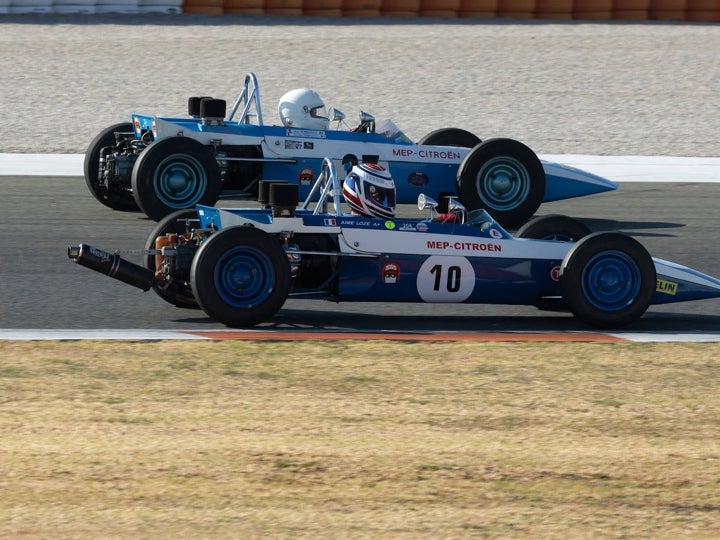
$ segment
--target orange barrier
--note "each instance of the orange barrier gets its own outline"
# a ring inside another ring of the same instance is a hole
[[[3,13],[76,13],[81,14],[104,13],[135,13],[158,12],[175,14],[182,13],[260,15],[301,15],[335,17],[379,17],[490,18],[602,20],[720,22],[720,0],[0,0],[0,20]]]
[[[461,0],[458,10],[458,16],[462,18],[491,18],[495,17],[497,13],[499,0]]]
[[[265,13],[264,6],[264,0],[223,0],[223,13],[230,14],[261,15]]]
[[[421,0],[418,14],[421,16],[431,17],[452,18],[457,17],[460,3],[460,0]]]
[[[343,0],[304,0],[303,5],[303,12],[305,15],[338,17],[343,15],[342,10]]]
[[[382,0],[380,11],[382,16],[388,16],[403,17],[416,16],[419,14],[420,6],[420,0]]]
[[[264,11],[266,14],[289,15],[303,15],[303,0],[264,0]]]
[[[689,21],[706,22],[720,22],[720,0],[687,0],[686,16],[685,20]]]
[[[373,17],[380,16],[381,12],[382,0],[343,0],[342,5],[342,12],[343,16],[356,17]]]
[[[648,18],[652,20],[684,20],[686,8],[686,0],[650,0],[649,13]]]
[[[497,17],[526,19],[527,18],[534,18],[536,0],[498,0]]]

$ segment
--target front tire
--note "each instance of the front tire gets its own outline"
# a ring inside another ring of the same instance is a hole
[[[560,288],[570,310],[579,320],[592,326],[609,329],[622,327],[639,319],[649,307],[656,288],[656,271],[653,260],[645,248],[635,239],[619,233],[595,233],[582,239],[572,247],[563,260],[560,271]]]
[[[132,177],[133,194],[138,205],[148,217],[157,221],[176,210],[190,208],[200,204],[213,206],[219,198],[222,188],[219,167],[216,160],[209,150],[196,140],[185,137],[170,137],[157,141],[146,148],[140,155],[133,168]]]
[[[545,192],[546,180],[543,166],[536,154],[528,147],[518,141],[498,138],[488,140],[476,146],[468,153],[460,164],[457,176],[457,189],[462,203],[470,210],[484,208],[504,227],[514,227],[523,223],[533,216],[542,202]]]
[[[458,128],[440,128],[426,135],[418,141],[418,145],[441,146],[451,146],[468,148],[472,148],[481,143],[481,139],[472,133],[468,131]]]
[[[291,289],[291,273],[289,261],[280,243],[263,231],[252,227],[233,227],[214,234],[201,246],[194,258],[190,273],[192,289],[200,307],[212,318],[230,327],[248,327],[267,320],[277,313],[284,303]]]
[[[552,215],[540,216],[532,219],[520,227],[515,234],[515,237],[570,242],[576,242],[593,232],[583,223],[571,217],[558,214]]]
[[[125,122],[112,125],[100,132],[91,142],[85,154],[83,171],[87,187],[94,197],[102,204],[114,210],[121,211],[137,211],[139,208],[133,197],[132,192],[128,189],[123,189],[118,186],[107,187],[99,182],[99,162],[102,148],[116,146],[116,132],[125,133],[134,131],[131,123]]]

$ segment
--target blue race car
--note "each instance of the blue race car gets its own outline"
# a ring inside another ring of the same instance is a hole
[[[152,289],[167,302],[180,307],[200,307],[212,318],[232,327],[252,326],[272,318],[288,298],[312,298],[343,302],[425,302],[530,305],[543,309],[568,310],[588,325],[604,328],[622,327],[639,319],[650,305],[720,297],[720,280],[689,268],[651,257],[642,245],[631,237],[616,233],[589,233],[582,224],[570,218],[549,215],[526,223],[513,237],[483,209],[468,211],[452,196],[446,212],[439,213],[437,202],[421,193],[417,207],[428,215],[415,219],[395,217],[387,203],[374,203],[368,194],[378,193],[380,184],[372,184],[371,175],[381,175],[385,168],[372,164],[355,167],[341,184],[332,159],[326,158],[303,204],[297,205],[299,185],[290,183],[261,183],[260,192],[268,192],[266,206],[251,208],[219,208],[201,205],[194,209],[175,212],[159,222],[146,241],[143,266],[85,244],[67,247],[70,260],[142,289]],[[355,214],[367,204],[388,212],[379,217]],[[369,179],[364,189],[355,170],[364,167]],[[394,203],[391,190],[386,190],[384,200]]]
[[[449,128],[433,131],[414,144],[391,120],[377,123],[370,114],[361,112],[358,126],[350,129],[339,110],[326,111],[324,102],[312,89],[295,89],[282,96],[277,110],[283,125],[266,125],[263,121],[260,93],[255,74],[248,73],[243,88],[228,115],[225,100],[200,97],[189,98],[187,118],[168,118],[132,113],[131,121],[107,127],[91,142],[85,156],[84,176],[91,193],[103,204],[117,210],[140,210],[157,222],[170,213],[200,204],[212,206],[221,198],[256,199],[260,180],[285,180],[299,185],[299,201],[308,193],[325,157],[330,157],[341,173],[362,162],[376,162],[389,169],[396,183],[398,203],[414,203],[421,192],[444,202],[447,195],[456,195],[467,209],[485,208],[502,226],[515,227],[527,221],[544,201],[554,201],[617,189],[618,184],[590,173],[556,163],[541,161],[531,149],[514,139],[498,138],[483,141],[463,129]]]

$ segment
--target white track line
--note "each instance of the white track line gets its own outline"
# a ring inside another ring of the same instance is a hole
[[[720,158],[708,157],[631,156],[553,155],[539,155],[544,160],[557,162],[581,169],[618,182],[720,182]],[[30,176],[83,176],[83,154],[16,154],[0,153],[0,175],[9,176],[25,175]]]

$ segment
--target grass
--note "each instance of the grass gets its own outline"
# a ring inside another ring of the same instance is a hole
[[[677,538],[710,538],[720,536],[720,344],[437,343],[357,342],[164,342],[0,342],[0,538]]]

